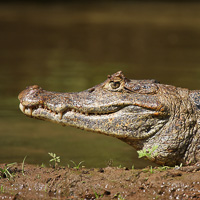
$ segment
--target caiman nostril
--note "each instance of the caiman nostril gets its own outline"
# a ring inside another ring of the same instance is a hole
[[[87,91],[90,93],[91,93],[95,91],[95,88],[92,88]]]

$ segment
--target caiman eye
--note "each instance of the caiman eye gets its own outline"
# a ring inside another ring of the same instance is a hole
[[[115,82],[113,81],[109,83],[111,84],[110,85],[112,89],[116,89],[120,87],[120,82],[119,81]]]

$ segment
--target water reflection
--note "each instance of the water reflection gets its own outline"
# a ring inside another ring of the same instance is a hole
[[[78,162],[85,160],[85,166],[106,166],[107,160],[112,159],[115,165],[125,165],[130,167],[134,163],[137,168],[149,164],[138,159],[134,150],[122,142],[112,138],[75,129],[29,119],[22,115],[18,109],[17,94],[28,85],[37,84],[48,90],[63,91],[78,91],[86,89],[105,80],[107,75],[122,69],[127,77],[136,79],[155,78],[162,82],[192,89],[199,89],[200,61],[200,4],[129,4],[76,5],[70,4],[46,6],[42,5],[0,5],[0,64],[1,68],[0,79],[0,133],[1,137],[0,144],[0,162],[22,161],[25,155],[28,155],[28,162],[39,164],[43,162],[48,163],[48,151],[54,152],[61,156],[64,165],[70,160]]]

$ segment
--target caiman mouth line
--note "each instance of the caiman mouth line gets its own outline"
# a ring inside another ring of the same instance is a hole
[[[57,117],[61,120],[64,114],[68,112],[72,112],[81,114],[87,116],[96,116],[107,115],[115,113],[124,108],[128,106],[129,105],[126,105],[122,106],[117,108],[119,109],[112,110],[105,112],[97,113],[99,112],[84,112],[75,108],[68,108],[66,109],[61,112],[57,112],[52,110],[45,106],[41,104],[40,104],[33,106],[24,106],[21,102],[19,106],[19,107],[22,112],[27,115],[31,117],[32,117],[32,115],[35,110],[42,109],[46,111],[46,112],[53,113],[59,116]]]

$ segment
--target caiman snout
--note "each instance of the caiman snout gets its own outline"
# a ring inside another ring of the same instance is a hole
[[[36,104],[40,102],[41,101],[43,100],[41,99],[42,100],[37,99],[40,97],[40,94],[42,90],[42,88],[37,85],[32,85],[34,86],[29,86],[18,95],[18,98],[23,105],[23,106],[27,106],[31,107],[31,106]]]
[[[42,105],[43,100],[39,95],[42,90],[38,85],[32,85],[34,86],[29,86],[18,95],[18,99],[20,100],[20,104],[19,107],[22,112],[28,115],[32,116],[32,113],[33,107],[37,106],[40,102]],[[26,109],[26,113],[25,111]]]

